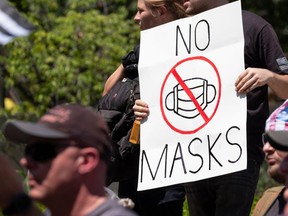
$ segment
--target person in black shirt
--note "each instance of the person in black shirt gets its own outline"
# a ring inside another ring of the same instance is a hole
[[[239,76],[235,83],[235,91],[241,93],[247,93],[247,148],[248,158],[247,169],[242,171],[185,184],[189,208],[190,216],[248,216],[252,205],[255,191],[259,177],[260,166],[263,161],[264,157],[261,138],[264,131],[265,121],[268,117],[269,113],[268,100],[268,87],[270,87],[275,94],[283,99],[288,98],[288,62],[279,43],[277,36],[271,25],[262,18],[254,14],[247,11],[242,11],[245,45],[244,51],[245,63],[245,71],[239,71]],[[227,4],[230,1],[224,0],[192,0],[183,2],[187,14],[191,15],[195,15],[213,8]],[[141,100],[137,100],[134,107],[135,115],[138,120],[148,117],[149,111],[148,104]]]

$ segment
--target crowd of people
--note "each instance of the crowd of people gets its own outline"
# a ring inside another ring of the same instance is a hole
[[[164,187],[143,191],[137,191],[138,169],[133,169],[134,174],[119,182],[118,197],[131,199],[135,205],[132,209],[125,207],[119,203],[118,198],[114,199],[108,195],[105,189],[107,185],[106,177],[111,161],[112,146],[115,141],[111,136],[106,117],[90,108],[71,104],[59,105],[51,109],[35,123],[16,120],[9,121],[4,125],[3,133],[6,138],[14,143],[25,144],[24,156],[20,161],[21,165],[29,171],[27,183],[30,189],[28,193],[24,191],[22,183],[6,156],[0,154],[0,176],[6,176],[0,182],[0,207],[5,215],[20,215],[87,216],[126,216],[133,215],[154,216],[165,215],[178,216],[182,215],[183,204],[186,197],[189,208],[189,216],[226,216],[237,215],[241,216],[250,215],[253,200],[259,176],[260,167],[264,159],[267,161],[269,175],[281,184],[288,186],[288,101],[286,101],[269,116],[268,101],[268,87],[279,97],[285,100],[288,96],[288,62],[281,47],[276,34],[269,23],[257,15],[244,10],[242,14],[245,45],[244,49],[245,71],[239,71],[239,76],[235,82],[235,92],[247,94],[247,150],[248,156],[247,169],[233,173],[188,183]],[[142,31],[178,19],[198,14],[229,3],[229,0],[137,0],[137,12],[134,19]],[[257,204],[252,215],[288,215],[288,205],[284,205],[288,199],[288,193],[283,186],[268,190]],[[123,57],[121,64],[106,82],[103,93],[103,98],[124,78],[138,77],[138,63],[140,46],[137,45],[133,51]],[[140,121],[149,119],[149,105],[138,96],[133,107],[133,119]],[[125,164],[126,166],[138,164],[139,146],[129,143],[130,129],[123,137],[126,141],[126,148],[132,149],[129,153],[134,161]],[[47,211],[42,213],[36,203],[41,202],[47,207]],[[133,61],[126,62],[132,55]],[[131,73],[131,65],[134,69]]]

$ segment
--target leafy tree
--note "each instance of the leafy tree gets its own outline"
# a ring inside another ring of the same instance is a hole
[[[10,2],[36,26],[36,30],[28,37],[17,39],[5,47],[1,47],[0,54],[0,114],[8,119],[12,115],[22,119],[33,119],[44,113],[47,109],[59,103],[71,102],[94,106],[101,95],[102,89],[105,81],[118,65],[122,56],[134,47],[138,43],[139,37],[139,29],[133,22],[137,1],[119,0],[87,0],[83,1],[75,0],[10,0]],[[242,0],[243,9],[253,11],[262,16],[271,23],[277,32],[284,50],[288,51],[288,27],[287,20],[288,0],[257,0],[253,1]],[[5,96],[11,97],[17,105],[13,109],[7,110],[2,109]]]
[[[36,26],[36,30],[28,37],[18,38],[9,44],[0,48],[0,127],[6,119],[13,117],[32,120],[37,118],[51,107],[59,103],[68,102],[94,106],[101,95],[104,83],[107,78],[118,66],[122,57],[139,42],[139,32],[138,27],[130,17],[132,13],[125,1],[118,0],[117,6],[104,0],[87,0],[83,1],[73,0],[10,0],[14,5],[31,22]],[[21,151],[18,146],[8,145],[0,132],[0,150],[5,152],[17,162]],[[12,109],[4,110],[4,97],[11,97],[16,104]]]
[[[36,26],[36,30],[28,37],[19,39],[0,49],[0,127],[7,118],[14,116],[23,119],[34,119],[42,114],[49,108],[59,103],[66,102],[73,102],[94,106],[100,98],[104,82],[119,64],[121,57],[134,47],[139,41],[139,33],[138,28],[133,22],[137,1],[133,0],[40,0],[8,0]],[[271,23],[278,35],[284,51],[288,52],[288,0],[242,0],[243,9],[255,12]],[[0,132],[0,149],[10,155],[16,162],[19,157],[19,147],[7,144],[2,134]],[[3,109],[4,96],[10,96],[17,105],[13,109],[7,110]]]
[[[86,105],[95,105],[101,94],[104,82],[120,63],[121,57],[134,47],[138,42],[139,33],[138,28],[133,22],[133,20],[128,18],[129,11],[123,6],[112,11],[113,7],[104,1],[89,0],[85,1],[72,0],[68,1],[60,0],[53,0],[49,1],[43,0],[26,0],[18,1],[14,3],[25,12],[28,19],[38,28],[27,38],[19,38],[1,49],[1,72],[6,94],[13,98],[17,103],[16,108],[11,111],[13,115],[21,115],[21,118],[30,118],[38,116],[54,105],[65,102],[80,103]]]
[[[114,70],[120,62],[120,58],[138,42],[139,32],[132,19],[135,13],[137,1],[117,0],[87,0],[83,1],[75,0],[9,0],[38,28],[29,38],[21,38],[2,48],[0,53],[1,62],[0,67],[0,85],[2,79],[2,94],[8,95],[14,99],[18,105],[10,114],[17,114],[24,118],[29,118],[40,115],[50,107],[62,102],[73,102],[88,105],[94,105],[101,95],[104,81]],[[262,0],[254,1],[242,0],[243,9],[253,11],[262,16],[270,22],[277,32],[284,50],[288,50],[287,16],[288,2],[284,0]]]

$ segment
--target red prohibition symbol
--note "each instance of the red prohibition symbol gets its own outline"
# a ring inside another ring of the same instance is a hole
[[[214,63],[205,57],[201,56],[196,56],[184,59],[175,64],[166,76],[162,85],[160,95],[160,106],[163,119],[170,128],[175,131],[182,134],[193,134],[200,130],[206,125],[208,124],[215,114],[219,106],[221,95],[221,81],[218,69],[217,68]],[[198,72],[192,72],[196,71],[195,67],[190,67],[194,65],[197,66],[202,65],[203,69],[197,69]],[[169,79],[169,83],[174,82],[173,86],[167,84]]]

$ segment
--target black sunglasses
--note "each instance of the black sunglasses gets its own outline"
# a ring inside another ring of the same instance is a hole
[[[60,151],[58,150],[71,146],[79,147],[79,146],[66,143],[49,143],[41,142],[39,143],[31,144],[26,146],[25,151],[25,156],[29,157],[34,161],[43,163],[55,158],[58,154]]]
[[[268,134],[264,133],[262,135],[262,144],[265,145],[268,141],[267,135]]]

